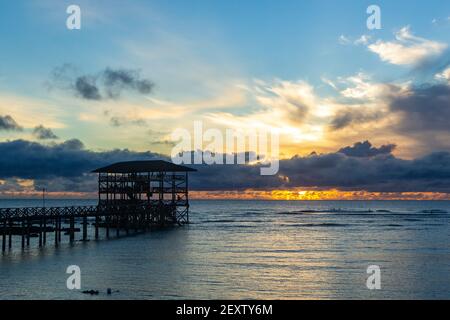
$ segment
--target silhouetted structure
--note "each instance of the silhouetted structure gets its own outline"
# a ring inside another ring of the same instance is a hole
[[[142,161],[122,162],[94,170],[98,175],[98,206],[60,207],[17,208],[0,208],[0,233],[2,237],[2,251],[6,251],[6,245],[11,248],[13,235],[21,236],[22,248],[29,245],[31,237],[39,237],[39,246],[45,245],[47,241],[47,233],[54,233],[54,242],[57,246],[61,241],[61,232],[69,235],[70,242],[75,241],[75,232],[81,230],[74,225],[77,219],[81,220],[82,232],[82,241],[88,241],[88,220],[94,220],[92,224],[95,234],[95,239],[99,239],[99,228],[104,228],[106,237],[110,237],[110,229],[115,229],[118,237],[122,229],[128,235],[130,230],[139,231],[144,231],[153,226],[159,226],[189,223],[188,172],[197,171],[188,167],[176,165],[165,161]]]
[[[99,174],[98,181],[98,192],[99,206],[126,206],[143,205],[156,210],[164,214],[164,222],[189,223],[188,178],[188,172],[196,170],[183,166],[176,165],[165,161],[134,161],[132,162],[121,162],[92,171]]]

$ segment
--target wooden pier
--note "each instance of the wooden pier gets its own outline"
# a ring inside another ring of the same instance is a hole
[[[68,237],[68,242],[72,243],[76,241],[75,233],[81,232],[80,241],[88,241],[92,238],[97,240],[100,236],[99,228],[104,229],[104,236],[108,239],[113,231],[118,237],[123,231],[127,235],[133,232],[144,232],[155,226],[180,225],[189,223],[188,172],[196,170],[187,167],[175,165],[164,161],[137,161],[119,163],[92,171],[98,174],[98,204],[93,206],[49,207],[0,208],[0,236],[2,240],[2,252],[12,248],[13,236],[19,236],[22,249],[30,245],[30,238],[37,238],[39,247],[45,246],[50,235],[56,247],[62,242],[62,234]]]

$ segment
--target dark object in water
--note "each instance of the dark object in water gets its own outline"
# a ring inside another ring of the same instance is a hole
[[[111,288],[108,288],[107,290],[107,294],[110,295],[111,295],[112,291]]]
[[[81,292],[84,294],[97,295],[99,294],[99,291],[97,290],[86,290]]]

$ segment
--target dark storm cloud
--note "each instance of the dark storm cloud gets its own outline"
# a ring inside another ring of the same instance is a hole
[[[0,159],[0,179],[15,177],[26,179],[42,179],[58,177],[72,178],[76,177],[80,177],[99,167],[115,162],[133,160],[153,159],[162,157],[154,153],[148,152],[135,152],[125,149],[100,152],[86,150],[81,140],[73,139],[61,143],[57,143],[50,145],[44,145],[39,143],[22,140],[0,142],[0,152],[3,156]]]
[[[139,70],[123,69],[117,69],[107,68],[94,74],[82,74],[73,66],[69,64],[65,64],[52,70],[50,85],[74,92],[76,96],[88,100],[119,99],[123,91],[133,91],[142,94],[149,94],[153,90],[154,84],[150,80],[141,78]]]
[[[272,189],[302,187],[313,187],[321,189],[362,190],[377,192],[443,192],[450,193],[450,152],[437,152],[412,160],[399,159],[390,153],[395,146],[389,145],[378,148],[372,147],[369,142],[362,142],[334,153],[322,154],[313,154],[303,157],[298,156],[280,161],[280,169],[276,176],[260,176],[260,165],[193,165],[198,171],[190,176],[190,185],[193,190],[217,190]],[[159,159],[171,160],[164,156],[150,152],[135,152],[127,150],[94,151],[86,150],[81,141],[75,139],[49,146],[22,140],[0,142],[0,179],[4,180],[18,178],[35,180],[35,186],[47,185],[50,191],[77,191],[92,192],[96,190],[95,175],[89,174],[93,169],[119,161]]]
[[[83,77],[79,77],[75,80],[74,87],[75,91],[78,96],[83,98],[87,100],[100,100],[103,98],[102,97],[96,83],[97,80],[93,77],[85,76],[81,76]]]
[[[352,146],[348,146],[344,148],[341,148],[338,152],[346,155],[350,157],[371,157],[383,154],[389,154],[395,149],[396,145],[392,144],[384,145],[378,148],[372,146],[372,145],[369,141],[360,142],[356,143]]]
[[[1,116],[0,114],[0,130],[11,131],[21,131],[23,128],[9,115]]]
[[[379,103],[383,108],[377,111],[369,110],[362,108],[347,108],[339,111],[334,117],[330,123],[329,127],[332,131],[362,124],[371,124],[386,117],[389,121],[390,125],[382,128],[379,134],[384,135],[391,132],[394,136],[403,136],[414,140],[415,153],[428,153],[434,150],[449,150],[450,146],[450,139],[448,139],[450,128],[449,124],[450,114],[450,84],[435,82],[434,83],[412,86],[406,89],[402,87],[392,84],[384,84],[383,94],[379,98]],[[365,129],[358,127],[359,131]]]
[[[42,125],[38,125],[40,126],[36,126],[33,130],[33,134],[37,139],[41,140],[45,140],[58,139],[58,137],[54,134],[52,130],[48,128],[46,128]]]
[[[390,155],[380,155],[373,157],[350,157],[342,153],[334,153],[319,155],[312,155],[305,157],[297,157],[280,161],[280,169],[277,176],[259,176],[259,166],[198,166],[199,172],[192,175],[190,181],[193,188],[200,190],[243,190],[248,188],[259,189],[285,189],[299,187],[312,187],[322,189],[333,189],[353,191],[363,190],[374,192],[443,192],[450,193],[450,152],[432,153],[425,157],[412,160],[402,160]]]
[[[88,192],[96,192],[98,188],[98,181],[96,175],[86,175],[88,176],[70,177],[69,178],[63,177],[54,177],[50,179],[36,179],[34,184],[35,186],[35,190],[39,191],[43,188],[50,192]]]
[[[120,96],[121,91],[125,89],[131,89],[136,91],[142,94],[149,94],[152,90],[154,85],[150,80],[144,79],[140,79],[139,71],[131,70],[127,70],[123,69],[115,70],[108,68],[102,72],[101,76],[103,79],[103,83],[109,98],[116,99]]]
[[[283,160],[280,164],[280,173],[288,177],[291,185],[313,186],[346,190],[362,190],[382,192],[435,191],[450,192],[450,156],[448,152],[431,154],[425,157],[412,160],[402,160],[388,154],[380,155],[373,157],[350,157],[341,153],[330,154],[285,160],[290,163],[288,167]]]
[[[337,113],[332,120],[330,125],[332,130],[338,130],[343,129],[354,124],[359,124],[376,120],[380,118],[382,114],[379,112],[375,112],[364,110],[357,110],[348,108],[348,109],[342,110]]]
[[[449,121],[450,117],[450,86],[443,84],[437,84],[435,85],[427,85],[411,89],[408,94],[392,97],[390,101],[390,111],[401,113],[401,122],[398,129],[402,132],[411,132],[415,133],[418,131],[450,131]]]
[[[335,189],[347,191],[355,191],[362,190],[374,192],[443,192],[450,193],[450,152],[433,153],[423,157],[411,160],[400,159],[391,154],[396,145],[385,145],[378,148],[372,146],[369,141],[365,141],[340,149],[337,153],[319,154],[314,153],[304,157],[297,156],[290,159],[280,161],[278,174],[274,176],[260,176],[260,166],[229,166],[217,165],[209,166],[201,165],[196,168],[200,171],[192,175],[191,185],[198,190],[244,190],[249,188],[258,189],[285,189],[301,187],[312,187],[322,189]]]

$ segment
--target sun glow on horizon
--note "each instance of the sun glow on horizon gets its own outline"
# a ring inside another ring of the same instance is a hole
[[[357,191],[342,191],[334,189],[326,190],[303,190],[298,189],[284,190],[258,190],[248,189],[240,191],[231,190],[211,191],[199,191],[193,190],[189,192],[190,199],[195,200],[259,200],[282,201],[325,201],[358,200],[365,201],[372,200],[399,200],[450,201],[450,194],[435,192],[379,192]],[[46,192],[45,196],[49,199],[97,199],[97,192]],[[42,191],[29,191],[23,192],[16,191],[0,192],[0,199],[38,199],[42,198]]]
[[[450,200],[450,195],[446,193],[430,192],[379,192],[357,191],[342,191],[334,189],[326,190],[301,190],[297,189],[287,190],[255,190],[249,189],[242,191],[194,191],[190,192],[191,199],[215,199],[238,200],[269,200],[292,201],[303,201],[340,200]]]

